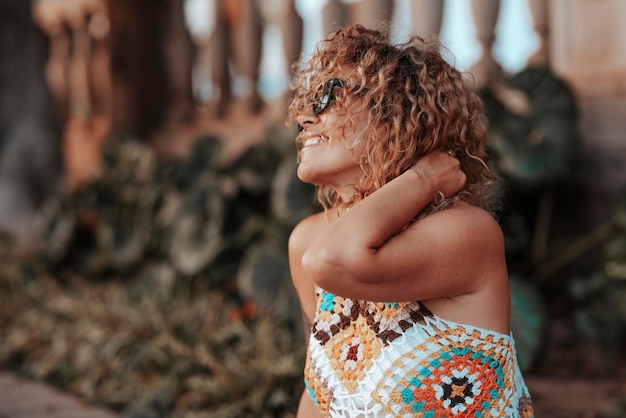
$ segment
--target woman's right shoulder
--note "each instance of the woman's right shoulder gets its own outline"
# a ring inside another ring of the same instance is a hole
[[[321,212],[309,216],[305,218],[296,225],[292,231],[289,238],[289,247],[290,251],[296,251],[300,253],[303,253],[311,242],[316,236],[326,219],[327,213]]]
[[[302,260],[303,255],[312,243],[317,237],[326,221],[326,214],[322,212],[308,217],[299,222],[292,231],[289,238],[288,249],[290,272],[293,284],[298,295],[306,320],[309,324],[313,320],[316,306],[316,299],[315,286],[313,282],[303,269]],[[304,328],[308,329],[309,325]]]

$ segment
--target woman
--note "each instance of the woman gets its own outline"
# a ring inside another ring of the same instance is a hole
[[[480,99],[464,83],[461,74],[442,59],[439,43],[414,38],[401,45],[392,45],[383,34],[357,25],[337,31],[318,44],[310,60],[299,67],[288,119],[299,124],[299,179],[318,186],[319,198],[325,210],[302,221],[293,231],[288,244],[292,278],[310,331],[305,372],[305,387],[297,417],[333,416],[362,417],[419,416],[430,417],[469,416],[532,417],[531,399],[518,367],[509,326],[510,298],[502,232],[492,214],[494,177],[486,164],[486,130]]]

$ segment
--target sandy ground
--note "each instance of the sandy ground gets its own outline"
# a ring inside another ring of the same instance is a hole
[[[68,394],[62,392],[51,386],[35,382],[7,373],[0,373],[0,418],[50,418],[54,417],[63,418],[115,418],[119,416],[103,409],[97,408]]]

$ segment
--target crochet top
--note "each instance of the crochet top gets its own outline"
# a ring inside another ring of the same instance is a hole
[[[317,288],[317,306],[308,347],[304,378],[307,391],[324,416],[331,417],[533,417],[533,410],[529,392],[525,384],[518,365],[512,336],[440,319],[418,302],[398,303],[379,303],[354,300],[337,296]]]

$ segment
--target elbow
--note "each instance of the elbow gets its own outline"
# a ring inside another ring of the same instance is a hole
[[[318,251],[311,249],[305,252],[302,258],[302,264],[304,269],[316,285],[331,292],[337,287],[345,288],[346,285],[354,284],[355,285],[368,281],[367,267],[364,261],[365,255],[361,252],[345,248],[340,250],[335,248],[326,247]]]
[[[328,286],[332,281],[332,277],[336,275],[338,270],[340,270],[332,256],[325,250],[317,251],[310,249],[302,255],[302,267],[307,274],[316,285],[328,291]]]

